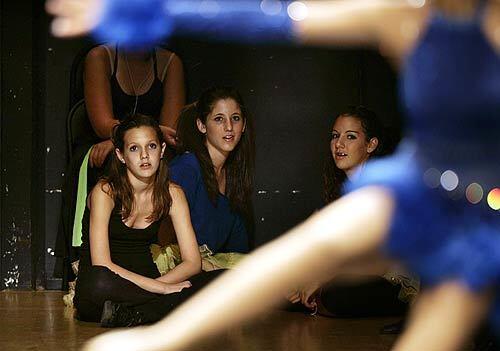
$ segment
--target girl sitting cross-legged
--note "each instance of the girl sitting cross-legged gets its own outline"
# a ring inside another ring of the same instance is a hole
[[[194,232],[190,220],[189,209],[184,193],[180,187],[169,182],[167,162],[162,158],[166,146],[163,135],[157,121],[150,117],[142,115],[135,115],[126,119],[114,128],[113,139],[115,149],[109,174],[100,180],[89,195],[82,225],[83,233],[80,267],[75,298],[78,319],[85,321],[101,321],[102,326],[129,326],[157,321],[193,293],[215,274],[211,273],[198,274],[201,270],[201,261]],[[165,275],[161,276],[151,257],[150,246],[157,238],[160,221],[170,216],[177,236],[182,262]]]
[[[203,270],[208,271],[217,269],[234,267],[249,249],[248,228],[251,221],[251,196],[253,185],[254,153],[254,145],[252,121],[246,109],[241,96],[233,87],[214,87],[203,92],[196,103],[186,106],[179,117],[178,136],[179,155],[170,162],[169,167],[172,181],[181,186],[187,198],[191,218],[202,256]],[[166,272],[178,262],[177,245],[169,245],[162,248],[153,246],[154,259],[161,272]]]

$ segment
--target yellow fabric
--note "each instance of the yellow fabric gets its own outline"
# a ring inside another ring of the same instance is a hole
[[[176,266],[182,262],[180,251],[178,245],[169,245],[164,247],[154,244],[150,247],[153,259],[161,275],[165,274]]]
[[[221,253],[213,254],[209,248],[205,245],[199,246],[200,254],[202,258],[202,268],[204,271],[208,271],[220,269],[230,269],[235,267],[245,256],[245,254],[230,252],[232,253]],[[179,246],[177,244],[173,244],[162,247],[158,245],[154,244],[150,246],[153,259],[161,275],[165,274],[182,262]]]
[[[397,265],[393,267],[382,276],[384,278],[388,281],[395,285],[400,285],[401,287],[398,297],[402,302],[412,303],[418,294],[420,289],[420,282],[419,278],[406,271],[403,267]]]

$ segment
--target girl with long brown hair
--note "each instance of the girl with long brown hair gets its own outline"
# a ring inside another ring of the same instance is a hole
[[[253,125],[242,98],[234,88],[226,87],[215,87],[204,91],[197,102],[187,107],[181,114],[178,131],[180,155],[170,162],[171,180],[183,188],[189,204],[191,217],[199,245],[205,245],[213,253],[246,253],[249,247],[247,229],[251,219],[251,194],[253,186],[254,152]]]
[[[288,295],[289,301],[293,303],[301,302],[305,307],[320,314],[335,317],[373,317],[402,315],[408,308],[407,302],[411,301],[418,292],[418,281],[400,267],[384,267],[378,272],[362,274],[353,274],[345,273],[323,282],[315,282],[295,290]],[[386,153],[386,142],[384,126],[375,112],[363,106],[350,106],[335,116],[332,122],[330,132],[331,137],[328,146],[323,169],[323,197],[326,205],[341,198],[343,188],[362,174],[366,163]]]
[[[163,157],[166,145],[159,124],[151,116],[135,115],[126,119],[114,128],[113,141],[115,148],[109,174],[100,180],[89,195],[83,221],[83,233],[80,265],[75,298],[78,318],[85,321],[101,321],[102,326],[123,326],[155,321],[163,316],[185,296],[190,295],[193,288],[188,279],[200,272],[201,262],[193,229],[190,222],[189,209],[182,189],[168,180],[168,166]],[[160,276],[149,251],[150,244],[156,241],[160,221],[169,216],[175,228],[182,258],[182,262],[167,274]],[[116,303],[125,303],[130,306],[141,305],[140,309],[130,313],[120,314],[120,308]],[[195,278],[193,284],[198,284],[201,278]]]

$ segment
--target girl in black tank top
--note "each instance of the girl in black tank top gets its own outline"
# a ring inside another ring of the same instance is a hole
[[[120,120],[122,120],[126,117],[137,113],[151,116],[157,119],[159,117],[163,103],[163,83],[158,77],[158,67],[156,49],[153,49],[150,53],[153,60],[153,68],[154,78],[150,87],[145,93],[138,95],[130,95],[124,92],[117,79],[118,63],[119,48],[117,44],[115,51],[112,74],[110,80],[111,92],[114,116]],[[128,73],[134,90],[135,90],[133,79],[129,69]],[[135,91],[133,92],[136,94],[139,92]]]
[[[169,183],[167,164],[163,157],[166,145],[158,122],[149,116],[135,115],[127,118],[114,128],[113,141],[117,151],[112,155],[110,173],[96,185],[90,194],[83,222],[82,252],[74,301],[78,319],[86,321],[99,321],[106,301],[126,304],[128,309],[138,307],[128,318],[115,320],[107,313],[104,326],[126,326],[157,321],[202,286],[217,273],[203,274],[198,277],[192,277],[201,271],[201,260],[194,232],[189,219],[189,207],[181,188]],[[181,250],[182,263],[161,277],[152,259],[149,247],[157,238],[160,221],[168,216],[171,218]]]

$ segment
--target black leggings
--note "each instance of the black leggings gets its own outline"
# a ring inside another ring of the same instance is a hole
[[[393,285],[385,279],[378,276],[366,276],[361,283],[353,283],[349,276],[343,276],[341,275],[326,284],[322,286],[319,300],[318,313],[325,316],[344,318],[399,316],[404,315],[408,308],[408,304],[399,300],[398,297],[400,285]],[[311,310],[300,303],[293,304],[287,301],[282,308],[292,312],[311,313]]]
[[[369,277],[367,275],[367,280],[360,284],[347,283],[340,276],[324,286],[323,285],[320,301],[327,313],[336,317],[371,317],[394,316],[403,315],[408,308],[408,304],[399,300],[398,296],[401,286],[392,284],[385,279],[377,276]]]
[[[197,275],[190,278],[189,280],[192,284],[191,288],[183,289],[181,292],[164,295],[152,293],[141,288],[128,280],[121,277],[104,266],[93,266],[85,269],[79,273],[76,289],[75,300],[75,306],[77,310],[77,319],[89,322],[100,322],[103,307],[105,300],[110,300],[114,302],[123,304],[142,314],[144,323],[153,323],[161,319],[224,271],[223,270],[208,272],[202,272]]]

